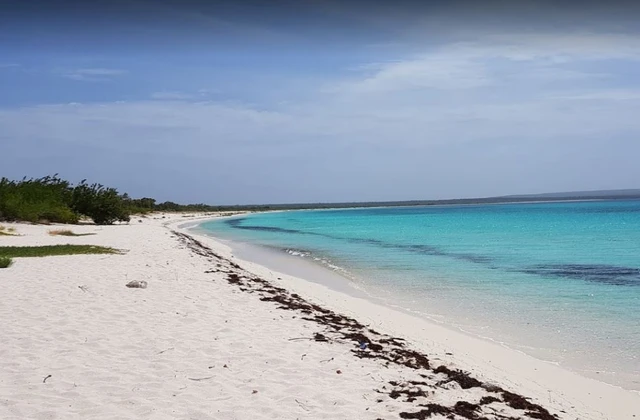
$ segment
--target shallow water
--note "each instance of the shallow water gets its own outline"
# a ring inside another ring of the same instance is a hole
[[[275,248],[334,269],[371,295],[476,335],[500,342],[548,361],[560,364],[589,376],[630,389],[640,390],[640,200],[587,202],[353,209],[266,213],[204,223],[199,227],[216,236]]]

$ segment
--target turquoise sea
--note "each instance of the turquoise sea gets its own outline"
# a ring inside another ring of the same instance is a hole
[[[277,249],[337,271],[355,286],[375,298],[477,336],[492,340],[598,379],[630,389],[640,390],[640,200],[487,205],[403,207],[261,213],[203,223],[200,227],[216,237],[239,242],[247,242]]]

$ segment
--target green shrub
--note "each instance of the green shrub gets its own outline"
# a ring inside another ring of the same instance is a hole
[[[50,221],[55,223],[72,224],[77,224],[79,220],[79,216],[67,207],[62,207],[58,208],[53,208],[41,211],[41,216],[39,221],[45,220]]]
[[[55,175],[36,179],[28,179],[24,178],[20,181],[11,181],[6,178],[0,179],[0,220],[19,221],[24,221],[36,223],[44,223],[49,222],[71,224],[78,223],[81,216],[86,216],[92,219],[97,224],[111,224],[117,221],[129,221],[129,205],[130,199],[125,195],[120,195],[115,188],[108,188],[98,184],[88,185],[85,180],[74,187],[68,182]],[[146,207],[155,205],[155,201],[151,199],[141,199],[137,204]]]
[[[134,199],[130,199],[126,193],[122,196],[125,202],[125,205],[128,210],[129,214],[138,214],[145,215],[154,211],[156,199],[148,198]]]
[[[0,219],[15,221],[26,221],[36,223],[42,220],[61,223],[74,223],[78,222],[78,216],[69,208],[68,203],[70,196],[70,184],[54,175],[37,179],[24,179],[20,181],[11,181],[5,178],[0,179]]]
[[[90,245],[49,245],[47,246],[0,246],[0,258],[29,257],[59,256],[64,255],[89,254],[117,254],[122,252],[114,248]]]
[[[183,205],[168,201],[156,204],[156,200],[151,198],[132,199],[126,194],[120,195],[116,189],[107,187],[97,183],[89,184],[84,180],[74,186],[70,182],[63,180],[56,175],[51,176],[13,181],[6,178],[0,178],[0,221],[24,221],[36,223],[54,223],[75,224],[84,216],[91,218],[96,224],[110,224],[120,221],[129,221],[131,214],[145,214],[155,211],[190,212],[201,212],[220,211],[221,207],[202,204],[191,204]],[[242,209],[268,210],[270,206],[247,206]],[[237,206],[226,207],[230,210],[240,210]]]
[[[12,265],[13,262],[11,258],[9,257],[4,257],[0,256],[0,268],[7,268]]]
[[[79,213],[92,218],[95,223],[100,225],[111,224],[117,221],[130,221],[130,216],[123,197],[119,195],[116,189],[104,187],[100,184],[94,184],[90,185],[84,180],[74,188],[73,187],[71,202],[72,209]]]

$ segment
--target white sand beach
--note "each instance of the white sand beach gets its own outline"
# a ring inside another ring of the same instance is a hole
[[[10,224],[20,236],[0,236],[0,246],[25,246],[59,244],[89,244],[113,247],[126,252],[113,255],[81,255],[15,259],[13,266],[0,270],[0,419],[390,419],[409,418],[544,419],[625,420],[640,419],[640,394],[589,379],[515,351],[315,283],[276,272],[257,264],[237,259],[225,244],[178,227],[199,217],[154,214],[144,218],[135,217],[129,225],[103,226],[84,225],[70,227],[75,232],[96,234],[79,237],[50,236],[47,232],[57,226]],[[133,279],[149,282],[146,289],[130,289],[124,285]]]

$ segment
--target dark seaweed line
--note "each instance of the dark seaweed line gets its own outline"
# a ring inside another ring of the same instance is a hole
[[[404,402],[413,403],[418,397],[429,398],[429,389],[437,389],[450,382],[456,382],[461,389],[482,388],[490,394],[482,398],[478,404],[460,400],[452,406],[437,404],[417,404],[418,411],[400,412],[399,417],[405,419],[426,419],[434,415],[443,415],[451,419],[461,418],[473,420],[512,420],[523,419],[558,420],[557,415],[550,414],[548,410],[520,395],[507,391],[500,387],[479,381],[463,371],[450,369],[442,365],[434,368],[430,363],[428,356],[415,350],[407,348],[403,339],[382,334],[360,323],[354,319],[337,313],[307,301],[296,294],[288,291],[248,272],[235,263],[215,253],[209,248],[191,236],[179,232],[171,231],[181,243],[194,253],[205,258],[216,266],[205,273],[225,273],[227,282],[245,292],[256,293],[261,301],[276,303],[279,309],[296,311],[302,314],[304,319],[317,324],[325,328],[325,334],[316,333],[313,338],[318,342],[345,341],[352,343],[354,347],[351,351],[356,358],[378,360],[387,366],[393,364],[407,367],[421,372],[420,376],[426,379],[443,378],[434,384],[411,381],[406,383],[390,382],[392,390],[377,391],[386,394],[393,399],[404,398]],[[501,404],[522,412],[520,417],[509,417],[498,413],[495,408]],[[484,412],[483,408],[490,405],[490,413]]]

